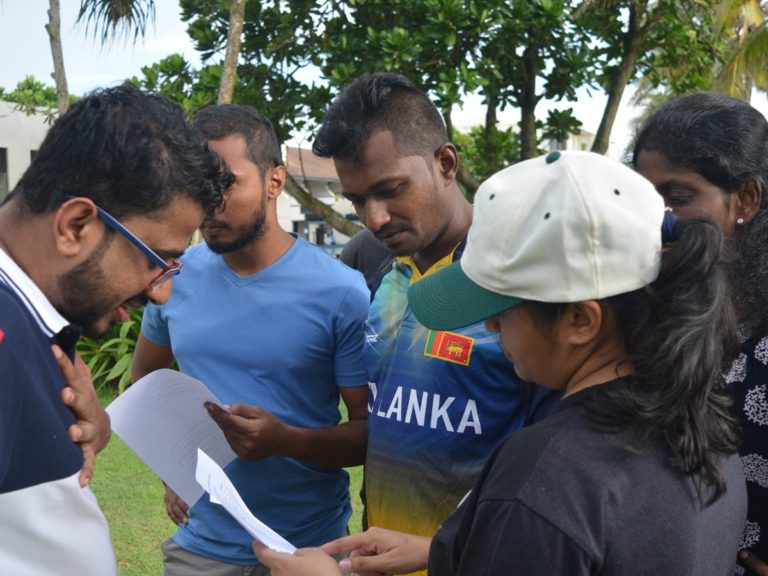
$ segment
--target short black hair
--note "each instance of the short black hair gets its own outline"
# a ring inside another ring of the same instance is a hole
[[[253,107],[241,105],[224,104],[211,106],[203,109],[193,118],[193,125],[209,140],[216,140],[235,135],[241,136],[245,141],[249,159],[258,166],[263,176],[270,168],[282,165],[280,148],[276,134],[271,122],[263,116]]]
[[[404,76],[392,73],[375,73],[358,78],[345,88],[334,101],[326,113],[313,145],[313,151],[317,156],[356,160],[360,158],[366,141],[378,131],[389,131],[393,134],[398,152],[404,155],[431,156],[448,140],[445,124],[440,113],[425,93]]]
[[[32,213],[44,213],[54,210],[66,195],[89,198],[117,218],[149,214],[165,208],[177,197],[187,197],[198,203],[209,213],[221,204],[223,191],[230,185],[233,177],[208,145],[206,140],[186,121],[182,108],[164,97],[146,93],[127,83],[121,86],[94,91],[74,103],[51,127],[32,162],[9,197],[18,199],[21,208]]]

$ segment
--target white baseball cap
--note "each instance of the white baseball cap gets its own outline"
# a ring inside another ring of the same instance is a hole
[[[555,303],[565,303],[601,299],[639,289],[655,280],[659,272],[661,252],[661,227],[664,216],[663,200],[649,181],[618,161],[591,152],[563,151],[518,163],[493,175],[479,187],[475,196],[474,214],[465,250],[460,260],[412,285],[407,296],[418,321],[430,329],[446,330],[468,325],[498,314],[527,300]]]

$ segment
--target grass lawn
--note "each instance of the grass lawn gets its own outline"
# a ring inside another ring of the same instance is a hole
[[[163,489],[160,480],[127,446],[120,438],[113,434],[110,444],[98,457],[92,487],[109,522],[112,540],[118,560],[120,576],[148,576],[159,575],[162,570],[162,558],[159,548],[161,543],[174,532],[175,527],[166,515],[163,499]],[[348,469],[350,476],[350,489],[353,506],[353,515],[350,521],[350,532],[361,531],[361,506],[359,493],[362,477],[362,466]],[[104,397],[103,402],[108,403],[110,397]]]

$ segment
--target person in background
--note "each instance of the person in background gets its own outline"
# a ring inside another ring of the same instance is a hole
[[[407,290],[462,257],[473,210],[455,180],[460,161],[455,146],[449,142],[442,117],[428,96],[402,75],[383,73],[361,77],[345,88],[328,109],[313,145],[314,154],[333,158],[343,196],[351,201],[360,220],[395,257],[379,272],[366,325],[365,356],[369,387],[368,449],[365,466],[366,524],[430,536],[470,489],[491,452],[511,434],[547,412],[559,395],[520,380],[504,355],[498,336],[480,322],[454,330],[431,330],[416,319],[407,300]]]
[[[761,113],[746,102],[715,93],[699,93],[670,101],[649,118],[637,136],[632,162],[637,170],[652,182],[670,210],[679,217],[709,217],[720,226],[733,249],[735,261],[733,284],[734,298],[740,319],[739,341],[742,349],[725,377],[735,395],[735,409],[739,415],[743,432],[740,451],[746,476],[749,506],[741,547],[739,572],[743,573],[745,567],[758,576],[768,575],[768,398],[765,385],[768,379],[768,254],[765,247],[768,240],[768,198],[764,192],[768,176],[768,123]]]
[[[556,152],[503,169],[481,185],[475,197],[475,214],[463,258],[411,287],[408,294],[416,319],[435,329],[452,329],[484,318],[488,328],[500,334],[502,346],[521,378],[564,392],[562,402],[548,418],[514,434],[495,451],[469,495],[430,539],[376,528],[292,556],[253,545],[274,576],[337,576],[342,570],[326,553],[352,552],[341,564],[345,572],[397,574],[428,566],[430,574],[470,576],[492,574],[614,576],[689,575],[732,576],[746,509],[746,491],[738,454],[738,422],[729,411],[730,395],[720,369],[732,352],[736,326],[724,263],[722,233],[710,220],[680,220],[671,230],[670,242],[662,248],[663,202],[649,182],[619,162],[589,152]]]
[[[223,190],[232,178],[201,136],[187,124],[180,106],[127,85],[94,92],[77,101],[54,123],[25,174],[0,207],[0,553],[2,573],[17,576],[69,575],[108,576],[118,573],[107,524],[87,481],[94,461],[68,437],[76,418],[60,400],[65,381],[77,390],[65,390],[78,409],[77,438],[90,436],[99,448],[109,438],[109,419],[100,417],[88,369],[74,351],[80,332],[92,337],[105,337],[114,324],[128,319],[128,309],[150,302],[161,304],[167,300],[172,286],[171,278],[183,270],[178,260],[204,217],[220,204]],[[84,464],[91,467],[83,478]]]
[[[381,269],[386,267],[391,262],[393,255],[382,242],[378,240],[370,229],[364,227],[360,232],[356,233],[345,245],[340,254],[339,259],[348,266],[361,272],[366,280],[369,289],[378,283],[378,276]]]
[[[348,474],[341,467],[363,464],[365,454],[367,389],[362,354],[363,326],[370,296],[361,277],[319,248],[281,229],[277,216],[277,200],[287,177],[272,124],[248,106],[222,105],[202,109],[193,122],[236,176],[233,185],[226,190],[224,208],[204,221],[202,232],[205,242],[191,248],[182,260],[186,270],[165,306],[147,306],[132,365],[133,380],[177,361],[181,371],[204,382],[228,408],[209,404],[207,408],[239,458],[226,467],[227,474],[254,515],[297,546],[316,545],[346,533],[351,511]],[[253,555],[250,536],[224,508],[204,496],[191,508],[167,487],[165,501],[169,516],[179,527],[175,535],[163,544],[165,576],[269,574]],[[348,421],[340,424],[339,397],[348,410]]]

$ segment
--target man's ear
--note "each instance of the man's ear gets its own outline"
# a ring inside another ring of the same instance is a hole
[[[103,227],[94,203],[88,198],[74,198],[64,202],[53,215],[53,227],[54,243],[57,250],[61,255],[69,257],[76,256],[84,250],[90,251],[98,242],[103,234]]]
[[[435,160],[438,165],[440,173],[447,182],[450,183],[454,181],[459,168],[459,158],[458,153],[455,147],[452,143],[444,143],[435,153]]]
[[[583,346],[592,342],[597,338],[600,333],[604,319],[603,311],[599,303],[593,300],[570,303],[564,313],[561,319],[562,322],[561,327],[565,332],[564,337],[565,341],[574,346]]]
[[[745,223],[749,223],[753,219],[760,207],[762,198],[763,188],[762,184],[755,179],[750,179],[742,185],[742,187],[735,193],[736,197],[736,213],[738,218],[743,218]]]
[[[281,194],[284,188],[287,177],[287,171],[285,166],[278,166],[270,169],[267,175],[266,182],[266,190],[268,199],[275,199]]]

